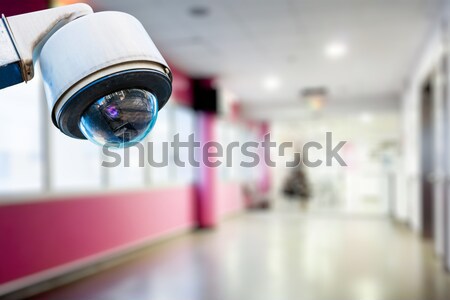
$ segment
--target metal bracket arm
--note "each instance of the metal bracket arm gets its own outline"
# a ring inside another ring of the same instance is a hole
[[[75,4],[9,17],[2,16],[0,23],[0,89],[25,81],[26,82],[32,79],[34,75],[33,63],[39,55],[40,50],[47,39],[57,30],[66,24],[78,18],[94,12],[88,4]]]

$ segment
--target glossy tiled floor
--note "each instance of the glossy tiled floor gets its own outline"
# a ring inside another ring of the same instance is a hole
[[[416,300],[450,299],[450,279],[433,256],[430,246],[423,242],[407,229],[391,224],[387,219],[316,215],[307,217],[296,213],[253,213],[224,222],[219,230],[202,232],[188,235],[154,246],[140,256],[125,264],[59,289],[34,298],[50,300],[201,300],[276,300],[280,299],[375,300],[401,299]]]

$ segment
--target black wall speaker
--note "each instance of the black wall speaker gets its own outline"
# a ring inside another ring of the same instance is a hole
[[[194,110],[217,114],[219,113],[219,105],[218,94],[217,90],[213,85],[211,80],[207,79],[193,79],[193,106]]]

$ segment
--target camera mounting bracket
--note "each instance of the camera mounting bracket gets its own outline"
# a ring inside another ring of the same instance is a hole
[[[43,45],[50,36],[61,27],[78,18],[94,12],[88,4],[75,4],[66,6],[35,12],[9,17],[2,16],[0,23],[0,89],[25,81],[26,82],[32,79],[34,75],[33,61],[38,55]]]

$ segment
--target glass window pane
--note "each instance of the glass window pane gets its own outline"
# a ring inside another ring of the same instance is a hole
[[[6,89],[0,90],[0,99],[2,103],[2,108],[0,111],[0,116],[3,124],[0,128],[0,171],[0,193],[12,193],[33,192],[42,189],[43,184],[42,175],[43,162],[42,159],[42,138],[41,131],[43,110],[45,109],[43,95],[42,84],[38,69],[35,78],[27,84],[23,83]]]
[[[192,110],[182,107],[175,107],[174,111],[175,129],[175,134],[179,134],[179,138],[180,142],[189,142],[189,136],[194,133],[194,128],[195,114]],[[181,183],[190,183],[194,182],[194,178],[195,174],[193,165],[189,163],[189,152],[194,150],[191,146],[189,150],[189,147],[183,147],[178,150],[178,155],[180,162],[184,163],[185,167],[179,166],[175,166],[175,176],[176,182]]]
[[[110,188],[117,189],[143,187],[146,185],[145,180],[145,148],[145,141],[135,146],[123,149],[109,150],[116,153],[120,156],[120,163],[119,165],[108,169],[109,175],[108,183]]]
[[[226,181],[229,179],[230,175],[230,169],[227,165],[227,161],[226,150],[230,139],[228,133],[228,128],[229,124],[225,121],[221,119],[216,122],[216,128],[215,132],[216,134],[216,138],[221,145],[222,145],[224,157],[221,160],[222,164],[220,166],[218,171],[219,173],[219,179],[222,181]]]
[[[51,188],[56,191],[80,191],[80,189],[93,190],[100,189],[102,186],[100,147],[86,140],[80,140],[68,137],[58,130],[53,124],[49,124],[50,128],[50,133],[51,163],[50,167],[51,175]]]
[[[171,181],[170,177],[173,158],[169,143],[172,141],[171,130],[171,118],[172,108],[169,103],[163,109],[159,111],[158,118],[152,131],[149,135],[150,146],[148,150],[149,151],[147,160],[148,170],[150,177],[151,184],[156,186],[169,184]],[[153,165],[149,165],[149,160],[151,160]],[[164,161],[166,162],[164,166],[160,166]]]

